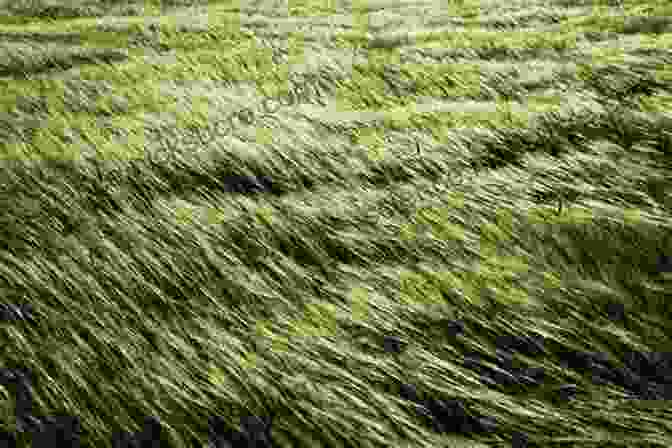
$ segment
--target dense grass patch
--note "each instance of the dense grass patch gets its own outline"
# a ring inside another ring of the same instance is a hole
[[[669,2],[658,1],[448,2],[273,2],[204,1],[0,2],[0,442],[18,446],[86,446],[239,447],[671,446],[672,426],[667,404],[672,397],[672,139]]]

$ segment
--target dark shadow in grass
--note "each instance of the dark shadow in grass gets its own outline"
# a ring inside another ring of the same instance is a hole
[[[0,323],[7,322],[11,323],[22,322],[36,323],[33,306],[28,303],[0,303]]]
[[[383,336],[383,349],[388,353],[398,354],[402,353],[406,346],[406,342],[396,336],[391,335]]]
[[[271,433],[272,417],[262,418],[252,415],[248,415],[241,419],[239,429],[233,429],[229,428],[221,417],[217,416],[210,417],[209,426],[209,436],[210,442],[207,448],[234,448],[238,447],[255,448],[273,448],[278,446],[272,442]]]
[[[15,436],[11,433],[7,431],[3,430],[0,430],[0,446],[5,447],[13,447],[17,446],[17,440]]]
[[[83,432],[78,418],[64,413],[47,416],[39,416],[33,410],[33,400],[31,389],[33,380],[31,372],[23,366],[0,369],[0,383],[13,394],[15,403],[15,415],[18,432],[27,434],[33,448],[51,448],[55,447],[70,448],[80,448]],[[4,437],[16,440],[15,436],[7,433]]]
[[[33,402],[31,390],[32,384],[32,374],[29,369],[23,366],[10,367],[0,368],[0,384],[4,387],[13,395],[15,403],[15,414],[18,422],[24,417],[30,415],[33,409]]]
[[[83,434],[79,419],[77,417],[65,414],[59,414],[46,417],[40,419],[32,417],[29,427],[29,431],[32,436],[32,448],[51,448],[55,447],[70,448],[79,448],[82,444],[82,436]]]
[[[154,161],[149,158],[148,162],[154,175],[158,175],[164,185],[158,191],[162,193],[172,193],[183,194],[202,189],[223,190],[224,192],[251,195],[263,193],[277,195],[287,192],[270,177],[261,173],[243,174],[233,173],[228,170],[217,170],[199,171],[184,165],[180,166],[175,162],[171,165]],[[150,188],[142,185],[143,181],[136,181],[134,187],[139,188]]]
[[[446,399],[438,397],[423,397],[415,385],[404,383],[399,383],[396,388],[399,397],[414,404],[415,412],[425,426],[436,432],[446,434],[461,434],[465,435],[491,433],[497,430],[497,424],[492,418],[485,416],[479,416],[469,411],[463,401],[453,398]]]
[[[459,321],[438,321],[434,323],[424,323],[423,329],[434,334],[438,328],[427,328],[439,326],[449,331],[452,337],[446,342],[463,353],[462,367],[479,374],[483,384],[508,394],[537,393],[541,386],[551,386],[544,389],[544,398],[553,404],[561,405],[582,396],[583,389],[579,384],[563,383],[561,378],[552,378],[544,368],[524,364],[526,358],[541,360],[553,359],[554,363],[575,371],[590,381],[593,385],[614,387],[624,390],[633,399],[668,399],[672,394],[672,355],[665,353],[626,352],[616,356],[598,352],[579,351],[567,348],[559,342],[534,333],[528,335],[506,334],[493,334],[492,329],[470,320],[469,332],[487,337],[495,346],[494,354],[469,346],[469,335],[455,339],[455,333],[460,334],[464,332],[464,325],[454,324]],[[628,316],[623,304],[609,302],[605,306],[604,315],[612,321],[623,322]],[[423,402],[412,386],[402,385],[393,394],[416,403]],[[433,412],[431,406],[425,406],[431,416]]]
[[[672,273],[672,256],[668,254],[661,254],[658,261],[656,268],[656,272],[661,274],[666,273]]]
[[[222,178],[221,181],[226,191],[243,194],[274,193],[279,193],[280,191],[274,183],[269,177],[262,175],[258,176],[236,175],[230,175]]]
[[[113,434],[112,443],[113,448],[158,448],[168,446],[166,438],[164,436],[164,431],[160,422],[156,417],[150,416],[144,419],[142,430],[133,434],[123,431],[117,432]]]

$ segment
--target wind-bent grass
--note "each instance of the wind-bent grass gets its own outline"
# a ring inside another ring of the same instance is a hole
[[[459,1],[439,9],[434,2],[292,2],[288,5],[209,1],[132,2],[0,2],[0,428],[24,445],[37,439],[25,416],[71,415],[80,419],[84,446],[110,446],[115,430],[137,431],[144,416],[154,416],[166,432],[165,447],[187,447],[213,438],[212,417],[251,433],[246,416],[275,414],[267,446],[544,446],[672,446],[672,419],[664,403],[671,398],[672,155],[672,11],[667,1],[593,1],[511,2]],[[30,400],[21,387],[22,370],[32,376]]]

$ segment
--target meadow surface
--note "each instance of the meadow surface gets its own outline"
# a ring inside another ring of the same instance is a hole
[[[131,439],[157,441],[166,448],[203,447],[672,447],[672,165],[672,5],[668,0],[392,1],[256,1],[0,0],[0,443],[94,447],[130,446]]]

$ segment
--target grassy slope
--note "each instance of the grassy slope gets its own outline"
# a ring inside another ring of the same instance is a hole
[[[191,436],[204,440],[206,418],[216,414],[235,426],[242,416],[277,410],[272,439],[285,446],[343,446],[348,439],[357,446],[489,446],[511,443],[518,433],[543,446],[661,446],[672,446],[672,419],[663,405],[665,391],[621,378],[635,368],[628,352],[671,352],[670,273],[660,266],[672,251],[672,51],[672,9],[666,1],[624,1],[622,6],[558,0],[528,4],[464,1],[438,8],[434,3],[360,2],[353,4],[211,2],[185,10],[186,1],[141,8],[121,2],[31,2],[1,2],[0,53],[0,303],[30,305],[34,320],[8,319],[0,324],[0,367],[23,365],[33,373],[35,411],[47,416],[62,411],[80,418],[90,446],[107,446],[114,429],[137,430],[143,415],[156,415],[163,423],[171,446],[185,446]],[[454,398],[497,424],[495,432],[440,431],[417,415],[398,383],[413,385],[425,400]],[[545,343],[541,353],[516,353],[511,383],[481,365],[502,362],[511,336],[534,336]],[[600,352],[621,377],[600,382],[597,368],[577,367],[569,354]],[[16,431],[16,391],[0,387],[5,429]],[[568,401],[557,401],[557,387],[574,383],[579,393]],[[404,342],[396,353],[384,350],[387,335]],[[545,373],[542,381],[519,384],[536,369]],[[461,336],[448,331],[458,318],[465,326]]]

